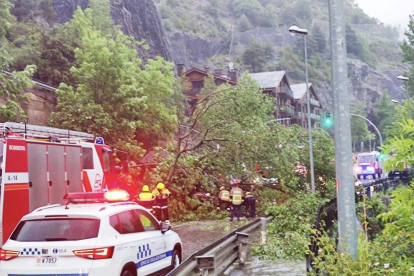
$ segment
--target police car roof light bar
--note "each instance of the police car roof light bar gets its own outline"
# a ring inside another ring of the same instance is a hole
[[[101,202],[105,202],[104,192],[79,192],[77,193],[67,193],[64,197],[65,201],[66,199],[68,203],[88,203]]]
[[[65,200],[67,200],[67,203],[91,203],[114,202],[124,202],[128,200],[129,200],[130,196],[126,191],[116,189],[118,190],[113,190],[106,192],[85,192],[71,193],[67,193],[64,197]]]

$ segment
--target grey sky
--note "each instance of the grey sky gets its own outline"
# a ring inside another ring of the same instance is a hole
[[[414,0],[355,0],[364,11],[369,15],[378,19],[388,25],[400,26],[402,30],[407,28],[409,20],[409,15],[414,13]]]

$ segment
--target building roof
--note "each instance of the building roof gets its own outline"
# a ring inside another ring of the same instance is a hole
[[[302,83],[298,84],[291,84],[290,87],[293,92],[294,98],[296,100],[302,99],[302,98],[306,93],[306,83]],[[311,89],[312,83],[309,83],[309,89]]]
[[[183,73],[186,75],[187,75],[193,72],[198,72],[205,75],[212,74],[214,78],[217,78],[232,84],[237,84],[235,83],[237,82],[233,81],[225,76],[222,76],[215,74],[212,72],[205,71],[197,68],[193,68]]]
[[[267,88],[275,88],[279,85],[286,73],[285,71],[272,71],[270,72],[253,73],[249,75],[259,84],[260,88],[266,89]]]

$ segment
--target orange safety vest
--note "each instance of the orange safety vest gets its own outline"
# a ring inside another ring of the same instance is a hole
[[[243,190],[237,186],[230,191],[230,195],[232,198],[232,203],[235,205],[241,205],[243,201]]]
[[[219,195],[219,199],[223,201],[230,201],[230,195],[229,191],[225,190],[221,190],[223,191],[220,191]]]

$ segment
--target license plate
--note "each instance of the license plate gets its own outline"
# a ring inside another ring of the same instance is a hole
[[[36,266],[56,266],[58,262],[58,258],[56,257],[41,257],[36,259]]]

